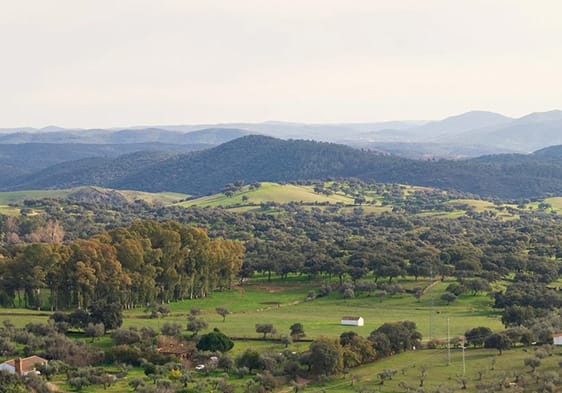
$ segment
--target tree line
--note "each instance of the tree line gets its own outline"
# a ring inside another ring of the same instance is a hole
[[[100,233],[88,239],[80,239],[67,243],[45,243],[19,244],[10,248],[0,264],[0,302],[5,306],[14,306],[16,302],[30,308],[37,308],[45,305],[43,291],[47,290],[51,309],[87,308],[94,302],[117,303],[127,308],[156,302],[161,303],[188,298],[205,297],[212,290],[230,288],[242,266],[244,247],[240,241],[209,237],[206,229],[172,222],[141,221],[126,228],[120,228]]]

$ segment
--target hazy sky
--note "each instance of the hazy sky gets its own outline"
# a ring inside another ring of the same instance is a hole
[[[377,121],[399,119],[435,119],[473,109],[486,109],[514,116],[562,107],[562,0],[273,0],[92,0],[0,0],[0,127],[59,125],[69,127],[98,127],[215,122],[279,120],[313,122]]]

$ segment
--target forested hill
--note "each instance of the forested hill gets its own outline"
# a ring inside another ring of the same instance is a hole
[[[134,187],[149,191],[164,190],[182,190],[191,194],[204,194],[220,190],[225,185],[241,178],[247,183],[258,181],[284,181],[304,179],[320,179],[330,177],[348,177],[357,176],[368,171],[376,165],[388,166],[399,159],[370,152],[357,150],[347,146],[320,142],[296,140],[286,141],[270,137],[253,135],[241,138],[223,145],[188,156],[177,156],[160,164],[122,179],[118,183],[111,185],[115,188],[127,188]]]
[[[556,159],[560,159],[562,156],[562,145],[556,145],[558,146],[554,146],[548,147],[537,151],[532,155],[535,156],[546,157],[550,157],[556,160]]]
[[[482,195],[512,198],[539,196],[549,193],[562,194],[562,149],[556,148],[529,155],[506,155],[488,156],[466,161],[421,161],[405,159],[335,144],[297,140],[286,141],[252,134],[204,151],[168,156],[161,154],[147,153],[123,156],[116,159],[100,159],[61,164],[30,176],[20,177],[15,181],[3,182],[4,189],[57,188],[81,185],[96,185],[121,189],[134,189],[148,191],[174,191],[197,195],[220,191],[227,184],[241,179],[248,183],[258,181],[288,181],[310,179],[325,179],[331,177],[354,177],[384,182],[417,184],[464,191]]]
[[[29,174],[63,162],[80,160],[80,159],[96,157],[111,158],[115,158],[121,155],[142,151],[170,151],[184,153],[192,151],[201,150],[216,146],[209,144],[164,144],[156,142],[146,143],[108,144],[62,143],[64,144],[50,143],[32,143],[10,144],[0,144],[0,171],[6,167],[12,166],[20,169],[21,173],[25,173]]]
[[[101,186],[115,182],[131,173],[156,164],[171,158],[178,153],[168,152],[137,152],[120,156],[116,158],[112,158],[96,157],[61,163],[27,176],[17,178],[8,188],[15,190],[45,189],[58,188],[70,188],[83,185],[96,185]]]

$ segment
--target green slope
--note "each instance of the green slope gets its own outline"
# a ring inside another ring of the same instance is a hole
[[[305,186],[286,184],[283,185],[269,182],[263,182],[259,188],[251,189],[247,186],[242,188],[242,190],[229,197],[221,193],[192,200],[181,203],[180,205],[186,207],[193,206],[204,207],[209,206],[213,207],[220,206],[228,207],[244,205],[258,205],[265,202],[287,203],[291,202],[318,203],[327,203],[334,204],[338,203],[349,204],[354,204],[354,199],[348,196],[337,194],[333,194],[329,196],[322,194],[315,193],[312,186]]]
[[[173,204],[179,200],[187,198],[187,194],[167,192],[154,193],[126,190],[114,190],[98,187],[90,187],[86,186],[67,189],[53,190],[31,190],[8,192],[0,192],[0,206],[6,206],[12,204],[22,205],[25,200],[35,200],[47,198],[60,199],[66,199],[75,192],[91,189],[101,192],[117,192],[129,202],[140,199],[148,203],[160,203],[166,205]]]

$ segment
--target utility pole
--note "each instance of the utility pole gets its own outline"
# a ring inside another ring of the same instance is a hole
[[[466,374],[466,370],[465,355],[465,344],[463,340],[462,352],[462,356],[463,370],[463,376],[467,375]]]
[[[447,346],[448,356],[447,365],[450,366],[451,364],[451,358],[450,339],[450,321],[448,316],[447,318]]]
[[[433,338],[433,310],[434,306],[433,291],[433,287],[432,289],[433,283],[433,268],[431,265],[430,270],[430,280],[429,291],[430,296],[429,327],[429,339]]]

